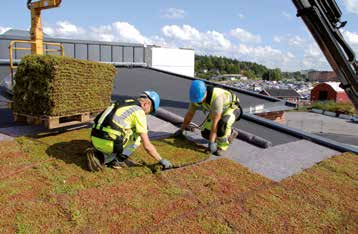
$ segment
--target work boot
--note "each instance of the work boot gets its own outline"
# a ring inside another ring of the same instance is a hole
[[[97,151],[93,148],[88,148],[85,153],[86,154],[88,169],[93,172],[98,171],[104,170],[103,169],[103,163],[100,161],[103,161],[103,158],[99,158],[99,156],[101,156],[100,152],[95,152]]]
[[[223,156],[225,152],[225,151],[219,148],[214,154],[214,155],[219,156]]]
[[[117,169],[118,170],[123,168],[126,167],[125,163],[123,162],[121,162],[116,159],[114,159],[114,160],[108,163],[107,166],[113,168],[113,169]]]
[[[114,169],[119,169],[127,167],[126,163],[124,161],[128,159],[128,156],[123,154],[120,154],[120,153],[116,155],[115,159],[107,164],[107,166],[108,166]]]
[[[238,135],[238,131],[234,129],[232,129],[232,131],[229,137],[228,136],[228,141],[230,145],[231,143]]]

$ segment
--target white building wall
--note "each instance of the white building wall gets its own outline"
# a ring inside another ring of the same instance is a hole
[[[148,65],[155,68],[167,71],[192,77],[194,77],[195,51],[190,49],[165,48],[155,47],[151,47],[150,50],[151,50],[150,57],[150,61]]]

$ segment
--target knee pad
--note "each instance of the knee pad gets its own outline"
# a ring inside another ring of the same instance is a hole
[[[226,131],[227,123],[230,117],[229,115],[226,115],[224,116],[219,120],[218,125],[217,135],[218,137],[222,137],[224,136]]]

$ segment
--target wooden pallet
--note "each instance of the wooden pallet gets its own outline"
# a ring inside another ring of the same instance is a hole
[[[99,112],[86,112],[82,113],[76,114],[75,115],[53,116],[33,116],[25,114],[13,113],[14,121],[17,122],[24,122],[28,124],[40,125],[44,125],[47,129],[52,129],[70,126],[74,125],[81,124],[91,121]]]

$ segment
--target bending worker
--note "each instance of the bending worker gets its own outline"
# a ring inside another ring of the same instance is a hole
[[[95,153],[87,153],[88,167],[89,165],[90,170],[97,171],[101,169],[103,164],[118,169],[122,167],[123,163],[133,152],[140,144],[142,139],[144,148],[144,149],[166,169],[173,167],[169,161],[162,158],[150,141],[148,135],[146,115],[156,112],[159,107],[160,101],[159,95],[154,91],[144,91],[137,100],[127,100],[111,104],[107,109],[96,117],[91,134],[91,142],[95,150]]]
[[[198,80],[194,80],[191,85],[190,90],[190,102],[189,108],[185,116],[184,121],[181,127],[173,136],[179,137],[183,135],[183,132],[190,123],[197,109],[201,107],[204,112],[209,112],[208,117],[202,125],[201,128],[201,133],[203,137],[209,141],[208,146],[208,150],[213,154],[220,156],[227,150],[231,142],[238,134],[236,130],[232,129],[234,122],[238,121],[241,116],[242,111],[237,96],[230,91],[224,89],[211,86],[207,87],[203,81]]]

